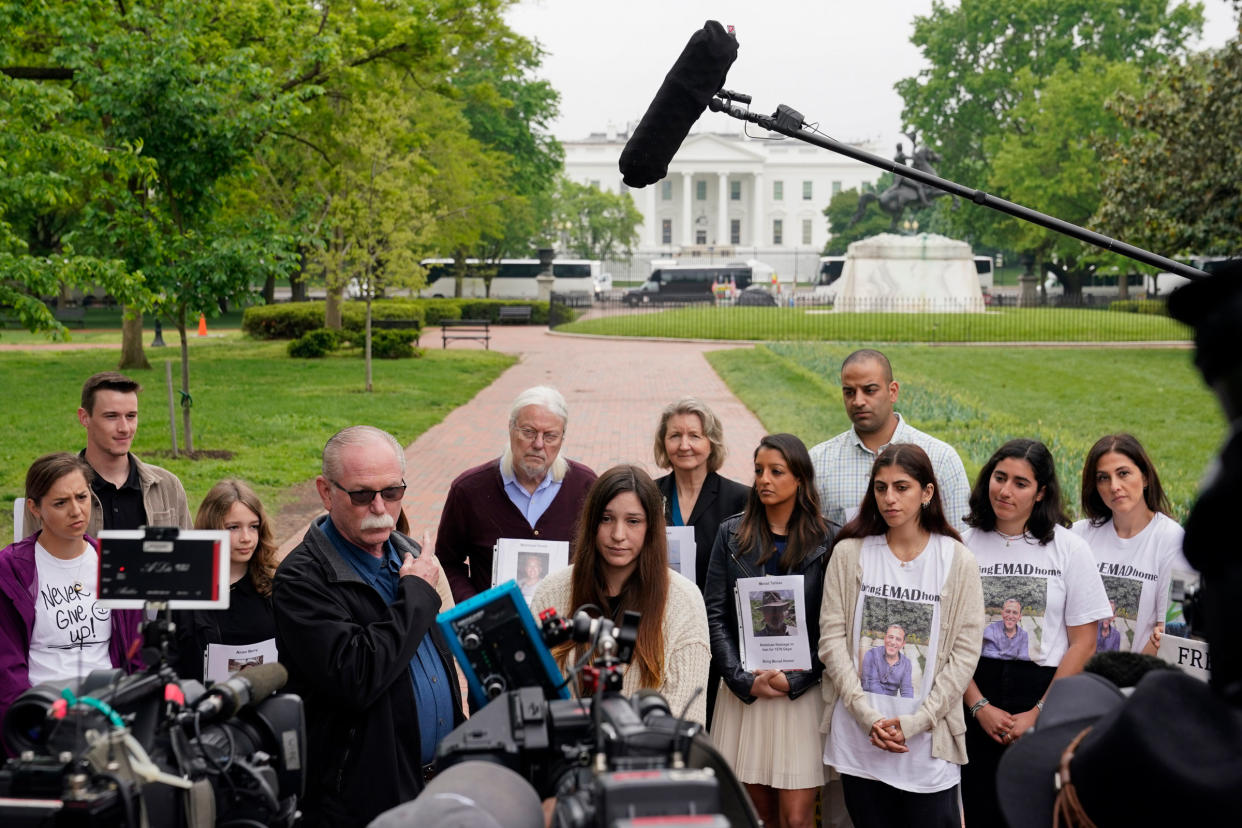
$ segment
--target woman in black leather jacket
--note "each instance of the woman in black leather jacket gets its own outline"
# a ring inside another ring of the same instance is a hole
[[[755,481],[744,512],[727,519],[719,529],[710,558],[705,595],[713,664],[728,691],[718,693],[711,739],[746,787],[765,824],[799,828],[813,825],[815,796],[823,783],[822,745],[818,732],[824,703],[819,688],[823,667],[817,656],[820,606],[824,574],[836,526],[822,519],[812,465],[805,445],[792,434],[765,435],[755,452]],[[807,625],[812,669],[804,671],[747,670],[742,666],[734,591],[737,579],[769,575],[802,575],[807,618],[798,621]]]

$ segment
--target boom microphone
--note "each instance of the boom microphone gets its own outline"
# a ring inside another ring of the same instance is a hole
[[[702,29],[695,32],[663,82],[639,124],[620,155],[619,166],[625,185],[634,188],[641,188],[663,179],[667,174],[669,164],[693,125],[705,110],[710,100],[723,86],[728,70],[736,58],[738,46],[735,37],[718,22],[709,20]]]
[[[226,681],[214,683],[195,705],[195,710],[206,722],[219,718],[229,718],[248,705],[263,701],[284,686],[288,677],[287,668],[276,662],[246,668]]]

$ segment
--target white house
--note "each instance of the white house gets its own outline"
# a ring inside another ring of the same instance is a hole
[[[605,263],[616,279],[645,280],[652,259],[687,258],[720,261],[757,259],[775,268],[782,282],[808,283],[814,279],[822,250],[829,237],[827,219],[822,212],[836,192],[876,181],[882,171],[843,156],[789,138],[749,138],[740,134],[695,133],[689,136],[678,151],[664,180],[643,189],[631,190],[622,183],[617,161],[629,135],[596,133],[580,141],[564,141],[566,175],[573,180],[613,192],[629,191],[644,219],[634,260],[627,264]],[[863,145],[868,151],[879,152],[874,146]]]

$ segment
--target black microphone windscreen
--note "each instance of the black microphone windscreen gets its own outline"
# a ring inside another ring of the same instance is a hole
[[[640,188],[661,180],[667,173],[669,164],[695,122],[705,110],[712,97],[723,87],[728,70],[736,58],[738,46],[735,38],[718,22],[708,20],[701,30],[695,32],[662,83],[645,114],[621,153],[618,166],[628,187]]]

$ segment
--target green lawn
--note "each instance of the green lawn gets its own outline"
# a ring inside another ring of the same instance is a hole
[[[1185,518],[1202,474],[1225,435],[1225,422],[1216,402],[1192,366],[1192,351],[1180,349],[1042,349],[898,345],[885,347],[901,386],[898,408],[916,426],[956,446],[972,479],[996,448],[1011,437],[1035,437],[1047,443],[1058,460],[1058,476],[1076,515],[1082,463],[1091,445],[1103,434],[1125,430],[1135,433],[1153,457],[1179,518]],[[779,343],[743,350],[709,352],[710,362],[738,397],[750,407],[770,431],[787,431],[799,435],[810,446],[849,428],[839,390],[839,365],[854,347],[823,344]]]
[[[491,351],[428,350],[422,359],[374,361],[374,393],[364,393],[364,367],[357,348],[322,360],[292,360],[286,354],[284,342],[252,342],[235,333],[191,342],[191,390],[193,394],[195,449],[233,452],[232,459],[172,459],[158,454],[170,450],[164,360],[174,360],[174,379],[179,378],[178,349],[147,350],[154,370],[129,373],[142,383],[140,430],[134,445],[135,453],[175,472],[185,484],[193,512],[208,489],[224,476],[238,476],[252,483],[272,513],[279,509],[288,487],[315,476],[323,443],[333,432],[350,424],[367,423],[389,430],[406,445],[476,394],[516,360],[511,356]],[[118,350],[0,352],[0,394],[6,402],[0,411],[0,538],[12,537],[12,502],[23,493],[25,470],[38,455],[55,450],[79,450],[84,444],[84,432],[76,418],[82,381],[94,372],[115,369]]]
[[[982,313],[834,313],[827,309],[752,307],[715,307],[703,306],[617,315],[577,321],[557,327],[560,331],[607,335],[744,340],[795,340],[857,342],[1068,342],[1153,341],[1189,341],[1190,330],[1169,317],[1087,309],[1031,308],[1001,308]]]

